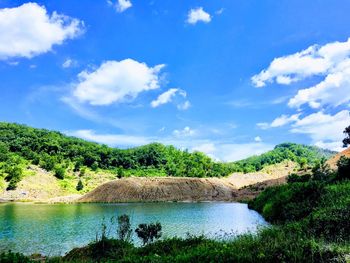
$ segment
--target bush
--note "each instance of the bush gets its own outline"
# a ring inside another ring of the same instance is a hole
[[[350,204],[339,206],[327,207],[318,211],[310,216],[309,223],[309,227],[312,231],[315,236],[323,238],[329,241],[341,242],[346,241],[350,241]]]
[[[76,189],[77,191],[81,191],[84,187],[82,182],[79,178],[79,180],[77,184]]]
[[[66,172],[64,168],[60,166],[56,166],[54,170],[54,176],[57,178],[62,180],[62,178],[63,180],[65,176],[65,172]]]
[[[17,187],[17,183],[21,180],[23,176],[23,172],[22,168],[17,165],[15,165],[7,168],[6,171],[8,175],[5,178],[5,180],[9,182],[9,184],[6,189],[7,190],[15,190]]]
[[[136,232],[138,237],[142,240],[143,244],[143,245],[148,244],[160,238],[162,234],[161,231],[162,228],[160,223],[158,221],[157,223],[143,224],[139,224],[138,228],[134,231]]]
[[[325,186],[324,183],[316,181],[312,181],[304,183],[295,183],[267,188],[255,199],[249,202],[249,207],[254,209],[261,213],[268,221],[276,223],[284,223],[288,221],[293,221],[303,219],[311,213],[317,205],[323,192]]]

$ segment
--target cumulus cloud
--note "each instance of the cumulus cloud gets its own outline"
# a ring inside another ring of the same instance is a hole
[[[288,85],[294,82],[301,81],[308,77],[318,76],[322,78],[318,83],[310,87],[299,90],[295,96],[289,100],[288,105],[290,107],[298,108],[303,105],[306,104],[315,109],[323,106],[330,105],[334,107],[350,102],[350,38],[344,42],[333,42],[322,46],[314,45],[302,51],[291,55],[279,57],[273,60],[267,69],[263,70],[258,74],[252,77],[253,84],[257,87],[262,87],[269,83],[275,82],[279,84]]]
[[[177,137],[184,137],[182,136],[187,137],[192,136],[196,134],[196,131],[187,126],[184,129],[180,130],[175,130],[173,131],[173,135]]]
[[[12,8],[6,8],[0,9],[0,59],[4,60],[13,57],[22,57],[29,58],[50,51],[54,45],[60,45],[67,39],[73,39],[83,32],[83,22],[77,19],[53,12],[50,16],[44,6],[33,3],[27,3],[18,7]]]
[[[322,111],[308,115],[303,118],[297,120],[292,126],[291,132],[296,133],[308,134],[314,142],[322,143],[329,142],[339,142],[340,144],[344,136],[343,133],[344,128],[348,126],[350,122],[350,118],[349,111],[343,110],[333,115],[322,112]]]
[[[163,63],[154,67],[150,67],[143,63],[130,59],[126,59],[121,61],[105,61],[100,67],[93,71],[82,71],[78,76],[78,83],[73,86],[73,96],[81,103],[88,103],[91,105],[109,105],[113,103],[118,103],[132,100],[136,98],[140,92],[157,89],[160,87],[160,70],[164,67]]]
[[[192,9],[188,12],[187,21],[187,23],[191,24],[195,24],[199,22],[209,23],[211,21],[211,17],[210,14],[205,11],[204,11],[203,7],[197,7],[199,8]]]
[[[288,104],[290,107],[294,107],[298,108],[304,104],[308,104],[312,108],[319,108],[326,105],[330,105],[335,107],[344,104],[348,103],[350,100],[350,59],[346,59],[341,63],[328,74],[324,80],[317,84],[309,88],[299,90],[295,96],[289,100]]]
[[[343,110],[333,115],[324,113],[325,112],[321,111],[307,115],[301,118],[299,113],[291,116],[283,115],[275,119],[271,124],[267,123],[260,123],[259,127],[265,129],[267,128],[278,127],[288,124],[290,124],[290,132],[295,133],[304,134],[309,135],[311,139],[313,144],[324,147],[328,149],[335,150],[340,150],[343,137],[343,132],[344,128],[348,126],[350,122],[350,116],[348,110]]]

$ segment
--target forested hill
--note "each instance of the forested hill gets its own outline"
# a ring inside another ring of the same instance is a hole
[[[114,170],[118,173],[122,174],[124,170],[133,170],[134,175],[142,175],[159,174],[173,176],[203,177],[224,176],[230,172],[229,165],[215,162],[207,156],[200,152],[190,153],[187,151],[182,151],[172,146],[166,146],[156,143],[129,149],[121,149],[113,148],[103,145],[64,135],[58,132],[33,128],[23,125],[0,122],[0,162],[12,163],[14,164],[25,161],[29,161],[33,164],[38,165],[49,171],[54,171],[57,177],[61,177],[65,170],[73,166],[74,171],[78,171],[82,168]]]
[[[328,159],[332,156],[336,154],[337,152],[332,151],[313,146],[291,143],[283,143],[278,145],[272,150],[257,156],[253,156],[246,159],[242,160],[232,163],[233,166],[230,168],[236,171],[247,172],[252,172],[261,170],[264,167],[268,165],[279,163],[285,160],[290,160],[298,163],[302,167],[308,166],[312,166],[323,158]]]
[[[63,178],[67,170],[76,172],[87,168],[93,170],[101,169],[114,171],[119,176],[123,176],[125,171],[131,171],[133,175],[157,175],[202,177],[225,176],[232,172],[238,171],[249,172],[259,170],[267,165],[281,162],[286,159],[298,162],[302,165],[314,163],[322,157],[328,157],[334,153],[314,147],[288,143],[279,145],[273,150],[259,156],[254,156],[244,160],[232,163],[221,163],[215,162],[203,153],[182,151],[172,146],[166,146],[156,143],[129,149],[118,149],[72,137],[67,136],[57,132],[33,128],[23,125],[0,122],[0,173],[7,175],[8,179],[20,177],[20,172],[17,168],[24,164],[36,164],[49,171],[54,171],[57,178]]]

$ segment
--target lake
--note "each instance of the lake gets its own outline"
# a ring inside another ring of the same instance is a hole
[[[6,203],[0,204],[0,251],[10,250],[27,254],[39,253],[50,256],[62,255],[75,247],[83,246],[96,239],[96,234],[100,231],[103,218],[107,224],[112,216],[127,214],[131,217],[133,229],[140,223],[148,223],[158,221],[163,225],[163,237],[181,236],[185,237],[187,233],[198,235],[202,234],[211,237],[233,232],[242,233],[249,231],[256,231],[257,227],[267,225],[264,219],[255,211],[248,209],[247,204],[235,203],[223,203],[209,202],[207,203],[142,203],[108,204],[42,204],[20,203]],[[115,235],[115,228],[110,228],[111,234]],[[133,237],[137,245],[137,237]]]

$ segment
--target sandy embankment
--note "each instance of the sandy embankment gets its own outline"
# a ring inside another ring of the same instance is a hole
[[[295,164],[291,162],[286,162],[268,167],[259,172],[246,174],[240,173],[235,173],[228,177],[224,178],[203,178],[169,177],[132,177],[100,182],[98,187],[83,196],[79,194],[73,194],[66,191],[59,185],[60,181],[51,174],[40,168],[36,167],[31,167],[33,175],[25,177],[19,184],[16,190],[0,192],[0,201],[29,201],[51,203],[92,202],[142,202],[165,201],[238,201],[253,198],[267,186],[284,182],[287,175],[295,168]]]

